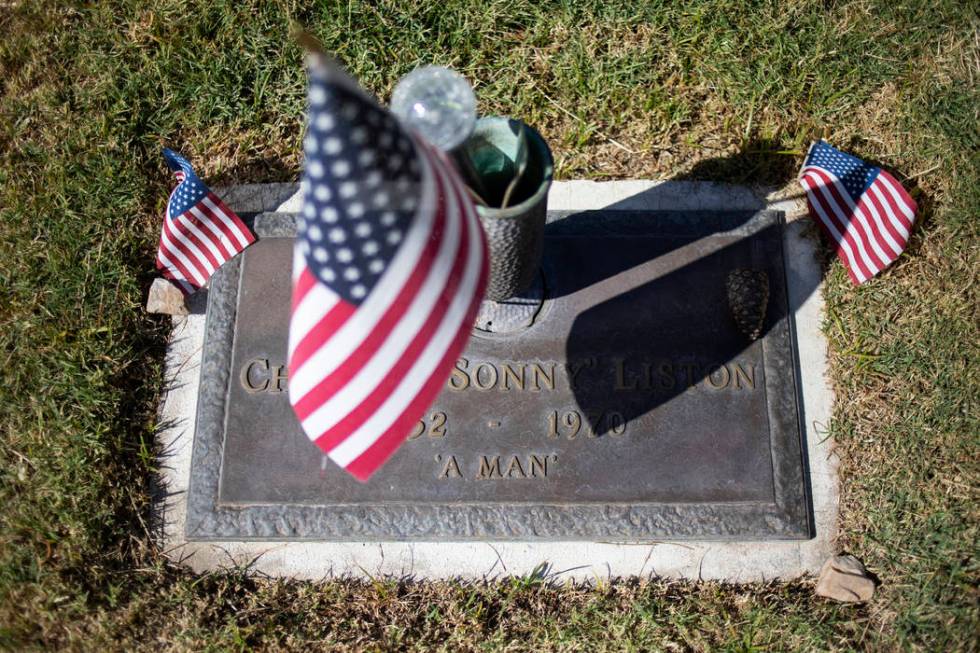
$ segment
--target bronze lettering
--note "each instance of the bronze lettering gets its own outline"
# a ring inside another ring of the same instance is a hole
[[[549,457],[553,465],[557,462],[557,458],[554,454],[548,455],[528,454],[526,460],[522,460],[521,456],[516,454],[505,455],[507,465],[504,471],[501,462],[501,456],[481,456],[480,465],[477,480],[547,478],[549,471]],[[442,478],[448,477],[444,468]],[[445,465],[449,466],[450,460]],[[438,455],[437,460],[442,459]]]
[[[681,383],[686,383],[686,387],[695,388],[703,380],[707,387],[718,390],[732,387],[752,389],[756,387],[755,368],[753,364],[722,364],[708,368],[696,362],[658,361],[634,361],[620,357],[613,357],[613,390],[623,392],[673,390]],[[583,382],[582,373],[589,368],[595,369],[598,362],[594,356],[578,360],[564,363],[548,362],[522,362],[518,361],[498,362],[485,361],[472,364],[470,360],[463,358],[457,360],[447,382],[448,390],[457,392],[472,388],[483,391],[498,389],[502,391],[530,391],[556,390],[556,368],[562,366],[570,390],[578,390]],[[270,366],[267,359],[254,359],[241,374],[242,385],[251,392],[284,392],[287,388],[288,373],[285,365]],[[264,369],[271,378],[263,379],[261,374]]]
[[[625,359],[621,358],[613,358],[616,375],[614,390],[618,391],[631,390],[636,390],[638,386],[636,380],[631,378],[629,384],[626,384]]]
[[[571,440],[575,439],[581,429],[582,423],[581,415],[575,410],[567,412],[563,417],[563,424],[571,430],[567,435],[567,439]]]
[[[429,428],[428,434],[430,438],[441,438],[446,436],[446,427],[447,415],[443,412],[434,412],[431,416],[432,423]]]
[[[279,393],[286,391],[288,378],[287,365],[271,365],[268,358],[256,358],[249,361],[242,369],[240,373],[240,381],[243,388],[250,394],[255,394],[264,392]]]
[[[507,469],[507,478],[528,478],[525,472],[518,456],[514,455]]]
[[[581,412],[573,410],[565,411],[552,411],[546,414],[547,426],[546,438],[553,439],[564,437],[568,440],[575,440],[583,431],[587,438],[597,438],[607,431],[618,436],[626,433],[627,421],[621,413],[616,411],[602,412],[590,412],[583,416]]]
[[[460,468],[454,455],[450,455],[444,465],[439,478],[443,479],[456,478],[461,478],[462,474]]]
[[[711,387],[717,389],[722,389],[728,386],[731,380],[731,373],[726,365],[720,365],[715,368],[709,370],[706,376],[707,384]],[[717,372],[722,372],[721,381],[716,383],[714,377]]]
[[[546,478],[548,473],[547,464],[548,456],[539,456],[531,453],[530,458],[530,473],[532,478]]]
[[[559,435],[557,428],[558,420],[558,415],[557,411],[553,411],[548,414],[548,432],[547,437],[554,439],[558,437]]]
[[[578,389],[578,375],[587,367],[594,367],[595,363],[595,359],[590,357],[577,362],[570,362],[563,364],[567,375],[570,389]]]
[[[608,415],[608,418],[610,426],[610,432],[614,435],[621,435],[625,433],[626,429],[626,421],[622,414],[612,410]]]
[[[600,421],[604,418],[604,414],[599,412],[586,412],[583,424],[585,431],[587,437],[592,438],[598,437],[598,435],[595,431],[595,427],[598,427]]]
[[[748,388],[754,389],[756,388],[755,375],[755,364],[750,364],[749,366],[751,374],[745,371],[741,364],[735,363],[735,384],[736,388],[740,389],[742,388],[741,381],[744,379]]]
[[[464,358],[460,358],[456,362],[448,381],[448,386],[451,391],[461,391],[466,389],[470,384],[470,378],[466,371],[469,364],[468,360]]]
[[[503,373],[501,390],[511,390],[509,381],[513,380],[516,389],[524,390],[525,384],[525,365],[520,363],[519,372],[513,368],[511,364],[507,363],[502,363],[501,367]]]
[[[429,414],[428,418],[424,417],[415,424],[407,439],[411,441],[419,439],[423,434],[427,434],[430,439],[442,438],[446,437],[447,431],[447,417],[446,413],[440,411]]]
[[[555,390],[555,363],[550,363],[550,372],[546,372],[539,363],[532,363],[531,367],[533,391],[540,391],[542,386],[541,381],[544,381],[544,385],[550,390]]]
[[[649,362],[643,362],[642,367],[643,371],[640,377],[640,383],[643,390],[651,390],[653,387],[653,363]]]
[[[482,363],[475,368],[472,378],[474,387],[479,390],[490,390],[497,384],[498,378],[498,372],[496,368],[492,363],[486,362],[487,363]],[[491,379],[486,383],[481,382],[481,370],[488,370],[487,374]]]
[[[269,359],[252,359],[247,365],[242,368],[240,375],[240,381],[243,388],[250,394],[256,394],[267,390],[269,386],[270,382],[269,378],[262,379],[260,386],[252,383],[252,375],[253,367],[257,366],[261,369],[263,369],[268,373],[270,369]]]
[[[419,420],[414,426],[412,431],[406,440],[416,440],[424,433],[425,429],[425,424],[424,420]]]
[[[272,392],[279,393],[285,391],[288,387],[287,383],[288,381],[288,371],[286,365],[281,365],[276,367],[274,378],[274,389],[269,390]]]
[[[685,371],[688,387],[693,387],[696,385],[696,381],[695,377],[699,366],[693,363],[682,363],[677,366]]]
[[[502,478],[499,456],[494,456],[491,458],[485,455],[481,456],[479,472],[478,473],[478,480],[492,479],[496,476],[498,478]]]

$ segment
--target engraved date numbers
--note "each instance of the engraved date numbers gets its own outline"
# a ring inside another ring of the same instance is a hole
[[[548,423],[547,438],[554,439],[563,437],[569,440],[573,440],[581,436],[589,438],[596,438],[601,433],[608,433],[614,436],[623,436],[626,432],[626,421],[621,413],[614,411],[599,413],[588,412],[584,414],[576,410],[568,410],[564,411],[551,411],[546,418]]]
[[[407,439],[410,440],[416,440],[420,438],[425,434],[430,438],[434,439],[439,438],[445,438],[447,433],[447,416],[445,412],[435,412],[430,415],[418,421]]]

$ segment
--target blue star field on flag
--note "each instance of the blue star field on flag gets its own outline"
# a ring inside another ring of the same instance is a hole
[[[808,160],[809,165],[818,166],[834,174],[841,182],[853,200],[857,202],[864,193],[872,184],[880,169],[856,157],[838,150],[823,141],[818,141],[811,149]]]
[[[188,160],[170,149],[164,149],[163,153],[168,166],[173,171],[178,183],[171,193],[167,206],[157,256],[157,265],[164,277],[170,280],[187,296],[205,285],[212,274],[225,262],[256,240],[254,235],[239,217],[224,204],[199,178]]]
[[[887,172],[856,157],[840,151],[823,141],[812,143],[798,179],[805,190],[810,214],[836,246],[836,252],[855,284],[862,284],[879,273],[898,258],[907,245],[917,208],[916,204],[902,186]]]
[[[322,54],[312,54],[309,63],[309,108],[302,189],[303,203],[294,251],[293,300],[289,340],[289,400],[305,433],[332,460],[360,480],[366,480],[395,452],[436,398],[467,341],[487,281],[488,257],[482,228],[464,184],[446,157],[372,100],[356,83]]]
[[[304,142],[306,157],[303,198],[304,207],[299,222],[301,247],[307,263],[314,275],[349,302],[358,303],[370,293],[396,252],[417,208],[421,178],[419,164],[411,139],[399,126],[395,118],[375,104],[366,102],[360,92],[342,87],[333,87],[328,94],[326,79],[311,74],[309,91],[312,104],[318,109]]]

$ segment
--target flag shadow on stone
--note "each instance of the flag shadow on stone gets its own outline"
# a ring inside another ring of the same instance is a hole
[[[582,287],[601,295],[604,284],[617,285],[623,290],[598,301],[576,315],[567,337],[566,354],[570,366],[583,368],[572,387],[577,405],[597,438],[621,428],[652,438],[654,444],[677,456],[696,455],[734,455],[746,441],[766,432],[774,384],[791,385],[794,402],[798,392],[796,353],[784,262],[782,216],[774,212],[740,214],[715,213],[704,219],[729,220],[729,225],[698,225],[697,215],[689,215],[691,232],[666,228],[646,234],[621,235],[610,238],[616,247],[594,247],[594,256],[615,259],[609,263],[594,262],[589,270],[601,273],[604,266],[612,266],[609,275]],[[806,298],[817,286],[796,289],[797,302]],[[568,247],[557,238],[550,242],[557,248]]]

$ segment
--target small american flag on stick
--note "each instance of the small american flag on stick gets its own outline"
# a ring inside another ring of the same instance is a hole
[[[811,146],[801,171],[799,180],[806,193],[809,212],[836,246],[836,253],[845,266],[855,286],[865,282],[892,263],[906,247],[918,207],[901,185],[890,174],[851,155],[842,152],[819,140]]]
[[[186,159],[169,149],[164,149],[164,156],[178,183],[169,198],[157,255],[157,268],[187,296],[204,286],[215,270],[254,241],[255,237],[239,217],[205,186]]]
[[[488,256],[483,231],[462,181],[444,155],[404,128],[321,53],[309,56],[309,108],[303,180],[303,209],[298,221],[293,266],[293,302],[289,338],[289,399],[304,431],[333,461],[364,481],[397,449],[438,394],[467,341],[488,277]]]

